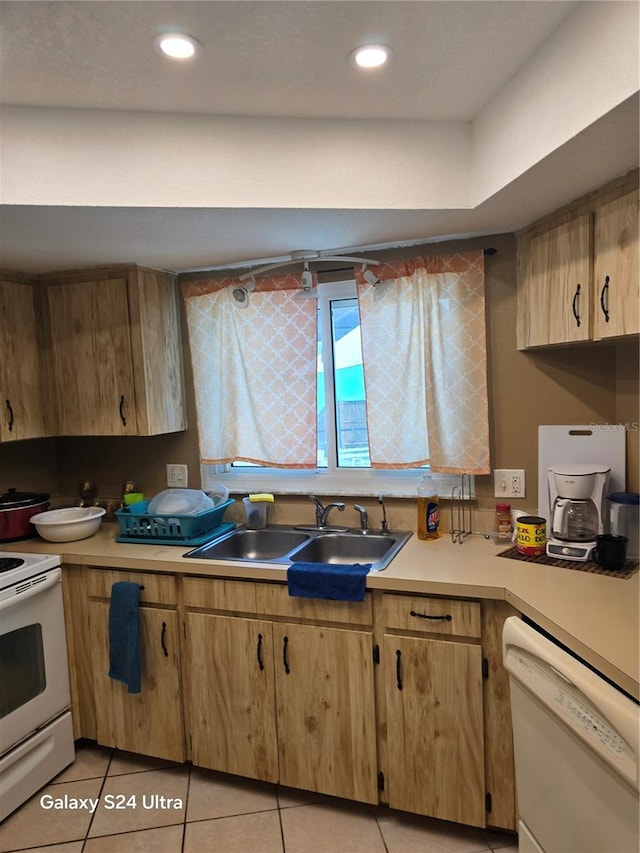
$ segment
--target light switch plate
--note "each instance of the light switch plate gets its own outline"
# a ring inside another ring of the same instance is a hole
[[[187,465],[181,464],[167,464],[167,486],[171,488],[186,488],[188,483],[188,469]]]
[[[494,469],[494,494],[496,498],[525,498],[525,469]]]

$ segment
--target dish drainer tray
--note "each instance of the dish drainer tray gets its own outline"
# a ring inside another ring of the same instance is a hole
[[[202,535],[207,535],[221,524],[226,511],[235,501],[230,499],[218,505],[195,515],[167,514],[151,514],[122,509],[115,512],[120,528],[120,536],[136,542],[147,541],[181,544],[192,544],[192,540],[201,539]]]
[[[236,527],[236,523],[230,522],[225,522],[204,533],[194,537],[182,538],[159,538],[136,536],[129,536],[121,534],[116,536],[116,542],[122,543],[139,544],[146,544],[196,547],[207,543],[230,531]]]

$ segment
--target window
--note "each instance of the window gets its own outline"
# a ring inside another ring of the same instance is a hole
[[[369,461],[365,389],[362,359],[359,312],[354,281],[319,285],[318,316],[317,408],[318,412],[318,468],[333,470],[340,468],[369,468]]]
[[[263,276],[251,290],[251,298],[240,308],[228,298],[238,280],[223,279],[184,284],[199,422],[199,437],[204,487],[212,479],[223,479],[231,491],[262,490],[294,494],[414,496],[420,467],[431,460],[445,495],[463,472],[481,475],[490,471],[486,379],[484,260],[481,251],[450,256],[415,258],[382,265],[375,284],[356,268],[353,281],[320,284],[315,299],[300,293],[299,276]]]
[[[233,492],[261,489],[293,494],[370,495],[380,493],[391,495],[413,497],[420,474],[415,470],[391,471],[374,471],[369,466],[365,389],[362,361],[359,314],[355,282],[351,280],[318,284],[317,407],[318,467],[316,472],[286,471],[239,462],[226,467],[202,465],[202,485],[206,490],[208,482],[223,481]]]
[[[358,303],[354,280],[318,285],[318,298],[317,325],[318,329],[316,398],[317,402],[317,468],[323,471],[335,471],[342,469],[370,467],[366,413],[366,404]],[[232,466],[235,472],[248,468],[262,470],[259,466],[244,462],[235,462]]]

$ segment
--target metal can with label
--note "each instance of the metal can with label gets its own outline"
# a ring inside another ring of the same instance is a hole
[[[516,524],[516,540],[517,552],[527,556],[540,556],[545,553],[546,537],[546,520],[542,517],[524,515],[518,518]]]

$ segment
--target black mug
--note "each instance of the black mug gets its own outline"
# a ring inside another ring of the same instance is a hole
[[[597,564],[606,569],[613,570],[618,570],[623,568],[626,558],[628,538],[621,535],[604,534],[596,536],[596,546],[593,552],[593,558]]]

